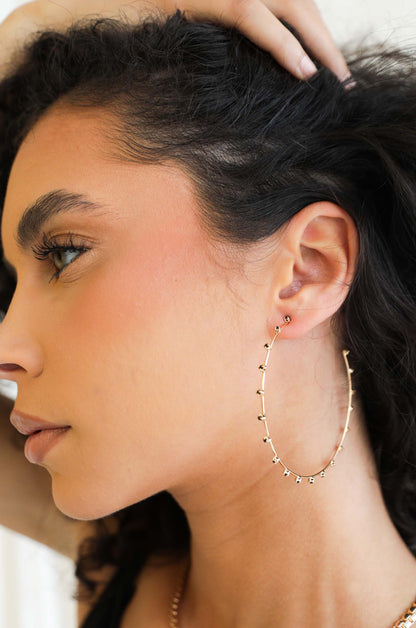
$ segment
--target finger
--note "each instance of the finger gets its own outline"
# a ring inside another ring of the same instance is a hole
[[[284,19],[296,29],[301,37],[304,44],[310,51],[320,62],[331,70],[341,81],[346,79],[350,75],[350,71],[344,57],[334,41],[323,19],[317,6],[312,2],[292,2],[285,11],[278,7],[280,3],[275,0],[268,0],[267,4],[272,12],[277,14],[279,18]]]
[[[248,0],[239,4],[237,13],[228,17],[222,14],[222,20],[227,22],[236,28],[260,47],[266,50],[286,69],[298,78],[307,79],[318,70],[306,53],[299,42],[290,32],[260,0]]]

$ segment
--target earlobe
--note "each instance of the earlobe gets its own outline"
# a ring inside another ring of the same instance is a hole
[[[284,315],[291,315],[292,324],[285,329],[285,337],[299,337],[307,333],[318,325],[329,322],[332,316],[341,306],[347,295],[355,273],[358,251],[358,235],[354,221],[345,210],[333,203],[324,201],[312,204],[302,209],[290,220],[279,241],[278,267],[275,274],[274,299],[274,311],[270,319],[270,326],[278,324]]]

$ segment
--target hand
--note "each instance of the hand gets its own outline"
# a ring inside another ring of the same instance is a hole
[[[314,0],[176,0],[165,0],[164,4],[171,8],[179,8],[197,20],[208,19],[218,21],[238,29],[260,47],[266,50],[284,67],[298,78],[307,79],[315,72],[316,68],[298,41],[282,23],[281,19],[285,20],[296,29],[306,45],[318,60],[330,69],[342,80],[350,76],[350,72],[342,54],[334,42],[322,18]]]
[[[282,66],[299,78],[307,79],[315,72],[316,68],[297,40],[283,24],[280,20],[285,20],[296,28],[305,43],[316,58],[330,69],[343,81],[350,73],[343,56],[335,44],[313,0],[135,0],[131,1],[123,0],[37,0],[18,7],[0,26],[2,53],[3,59],[9,47],[16,47],[16,38],[22,39],[26,35],[38,29],[65,27],[79,18],[90,15],[116,16],[121,13],[130,19],[136,20],[156,7],[169,14],[179,9],[185,12],[188,17],[197,21],[206,20],[220,22],[238,29],[260,47],[271,53]]]

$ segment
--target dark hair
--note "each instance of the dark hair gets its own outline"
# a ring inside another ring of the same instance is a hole
[[[113,122],[108,130],[121,156],[131,161],[161,163],[172,159],[183,168],[193,182],[199,199],[201,221],[210,236],[243,245],[269,237],[306,205],[323,200],[335,202],[350,213],[358,229],[360,246],[358,264],[347,298],[332,319],[333,329],[350,352],[355,388],[361,397],[385,503],[393,522],[409,548],[416,555],[416,250],[416,80],[413,55],[397,51],[374,51],[349,60],[356,84],[346,89],[328,69],[322,67],[307,83],[296,79],[237,31],[209,23],[190,23],[179,13],[166,19],[154,18],[135,26],[108,19],[78,24],[64,33],[43,33],[28,45],[21,60],[0,85],[0,190],[3,200],[11,164],[26,133],[53,102],[63,101],[74,107],[100,107],[110,111]],[[118,525],[116,533],[109,530],[105,518],[97,521],[97,534],[81,546],[75,573],[88,590],[94,591],[94,581],[88,578],[88,570],[109,564],[125,567],[134,562],[141,565],[149,555],[159,552],[185,552],[189,544],[189,529],[184,512],[166,491],[111,515]],[[2,307],[6,311],[14,288],[13,280],[2,270]]]

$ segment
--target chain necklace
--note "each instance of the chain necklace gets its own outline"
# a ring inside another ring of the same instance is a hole
[[[172,597],[168,615],[169,617],[169,628],[174,628],[179,627],[179,614],[179,605],[181,601],[182,597],[183,589],[185,585],[189,571],[190,563],[189,558],[182,573],[178,587]]]
[[[172,596],[168,615],[169,619],[169,628],[179,628],[179,606],[182,599],[183,590],[189,573],[190,561],[188,560],[181,576],[179,584],[175,592]],[[393,628],[409,628],[412,626],[416,625],[416,598],[411,605],[392,627]]]

